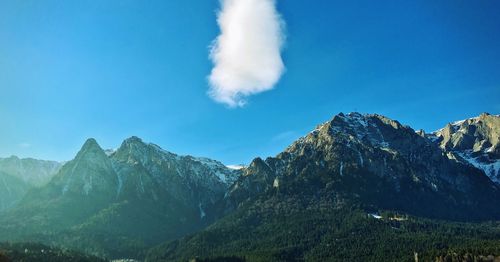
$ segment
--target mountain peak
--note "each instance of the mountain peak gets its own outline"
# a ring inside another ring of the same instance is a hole
[[[90,158],[107,158],[107,156],[104,152],[103,150],[94,138],[88,138],[80,150],[77,154],[75,158],[75,159]]]
[[[142,139],[136,136],[132,136],[124,140],[124,142],[131,143],[144,143]]]
[[[94,138],[88,138],[84,144],[83,143],[82,149],[89,148],[93,148],[98,147],[100,148],[99,144],[97,142]]]
[[[143,153],[146,153],[142,151],[145,151],[148,146],[148,144],[146,143],[140,138],[136,136],[131,136],[123,141],[117,152],[126,152],[130,153],[130,152],[139,150]]]
[[[500,185],[500,116],[487,113],[483,113],[477,117],[470,118],[447,124],[445,127],[427,135],[434,141],[444,150],[452,153],[453,157],[460,159],[464,162],[484,171],[485,174],[493,181]]]

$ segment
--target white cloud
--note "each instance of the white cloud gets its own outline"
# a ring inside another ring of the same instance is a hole
[[[21,142],[23,143],[19,143],[18,146],[22,148],[30,148],[31,146],[31,144],[26,142]]]
[[[289,131],[285,131],[274,136],[272,139],[273,142],[280,142],[284,141],[288,142],[296,140],[299,136],[297,133],[297,132],[291,130]]]
[[[279,80],[285,69],[281,56],[281,52],[284,41],[284,23],[276,9],[276,0],[221,0],[221,10],[218,14],[218,22],[221,33],[214,42],[210,52],[210,58],[214,64],[209,80],[210,86],[209,94],[215,101],[226,104],[231,107],[242,106],[246,103],[245,97],[272,89]]]

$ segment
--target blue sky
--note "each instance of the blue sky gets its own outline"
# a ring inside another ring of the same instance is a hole
[[[451,121],[477,115],[483,112],[500,113],[500,2],[495,0],[471,1],[444,0],[400,1],[279,1],[278,10],[287,24],[287,39],[283,53],[286,72],[274,89],[251,97],[245,107],[231,109],[215,102],[207,96],[208,85],[207,81],[212,65],[208,57],[208,47],[219,32],[216,21],[217,0],[120,1],[1,0],[0,8],[0,157],[13,155],[59,160],[71,160],[87,137],[95,137],[103,148],[117,148],[123,139],[135,135],[173,152],[215,158],[227,164],[247,163],[254,157],[275,155],[294,140],[339,112],[355,111],[383,114],[416,128],[434,130]]]

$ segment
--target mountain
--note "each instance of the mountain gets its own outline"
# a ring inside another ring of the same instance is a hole
[[[0,172],[16,177],[31,185],[36,186],[40,186],[46,183],[50,180],[52,176],[56,174],[62,165],[61,163],[54,161],[39,160],[31,158],[27,158],[21,159],[16,156],[12,156],[8,158],[0,158]]]
[[[245,171],[242,178],[229,190],[228,198],[229,208],[234,207],[251,196],[270,191],[287,192],[291,193],[302,192],[315,197],[327,196],[341,205],[347,201],[351,203],[360,203],[368,208],[398,210],[418,215],[436,218],[461,219],[500,218],[500,210],[492,200],[500,197],[499,187],[495,185],[476,168],[449,159],[443,151],[429,140],[419,135],[412,129],[386,117],[378,115],[362,115],[355,112],[347,115],[341,114],[337,115],[331,120],[321,125],[291,145],[284,152],[264,160],[256,158]],[[481,214],[470,214],[478,208],[482,209]]]
[[[21,159],[15,156],[12,156],[8,158],[0,158],[0,212],[1,212],[13,206],[23,198],[29,189],[41,186],[49,181],[52,176],[58,171],[61,165],[60,163],[53,161],[38,160],[30,158]]]
[[[444,219],[451,221],[500,220],[500,208],[498,204],[500,189],[480,170],[470,165],[448,158],[447,153],[431,140],[398,122],[380,115],[364,115],[352,113],[347,115],[339,114],[295,142],[277,156],[265,159],[257,158],[244,170],[242,176],[230,187],[226,196],[217,207],[218,211],[228,215],[199,233],[160,245],[148,253],[148,261],[181,261],[196,257],[205,258],[215,258],[223,256],[235,256],[249,260],[278,261],[341,259],[346,260],[404,260],[413,259],[413,251],[424,252],[428,260],[436,258],[446,248],[437,246],[443,241],[434,234],[441,235],[451,247],[462,248],[474,246],[485,247],[484,252],[498,253],[500,230],[498,225],[458,224],[427,219]]]
[[[22,199],[22,198],[27,192],[31,187],[31,186],[22,180],[16,177],[10,175],[0,171],[0,212],[5,210],[13,206]]]
[[[445,127],[426,136],[438,144],[443,150],[447,152],[450,158],[469,164],[484,171],[487,176],[493,181],[500,185],[500,115],[491,115],[486,112],[477,117],[454,122],[449,124]]]
[[[127,138],[117,150],[103,150],[94,139],[87,140],[73,160],[64,164],[53,178],[43,186],[29,190],[20,202],[0,215],[0,241],[36,241],[51,245],[61,246],[108,258],[145,258],[149,261],[184,261],[195,258],[228,261],[314,261],[335,260],[364,261],[411,260],[418,255],[423,261],[444,259],[450,255],[464,257],[477,257],[500,254],[500,208],[498,204],[500,185],[494,183],[484,169],[471,164],[470,159],[496,161],[498,139],[495,116],[487,115],[457,123],[431,134],[415,130],[396,121],[377,114],[340,113],[296,141],[275,157],[256,158],[248,166],[228,167],[217,161],[206,158],[176,155],[137,137]],[[471,149],[470,158],[464,157]]]
[[[74,159],[66,163],[47,185],[33,190],[15,207],[0,218],[0,223],[5,233],[0,238],[6,240],[39,240],[48,243],[61,244],[94,254],[116,257],[137,257],[139,252],[149,246],[168,239],[174,239],[197,230],[212,222],[217,217],[210,212],[211,206],[223,198],[226,190],[239,173],[226,167],[221,163],[210,159],[181,156],[165,151],[153,144],[148,144],[136,137],[131,137],[123,142],[119,149],[109,155],[92,139],[87,140]]]

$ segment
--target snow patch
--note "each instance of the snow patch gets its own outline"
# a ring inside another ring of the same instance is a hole
[[[274,188],[278,188],[279,186],[279,180],[277,176],[274,180],[273,185]]]
[[[361,167],[362,166],[364,166],[364,160],[362,154],[361,155],[360,151],[357,151],[359,158]]]
[[[243,165],[226,165],[227,168],[234,170],[240,170],[245,168],[247,166]]]
[[[462,152],[456,152],[456,155],[457,154],[466,161],[473,166],[479,169],[484,171],[484,172],[492,181],[496,183],[500,183],[500,160],[495,160],[494,162],[488,163],[482,162],[477,159],[480,157],[473,157],[472,155],[472,151],[469,151],[464,153]]]
[[[108,157],[112,155],[112,154],[116,152],[116,149],[108,149],[104,150],[104,152]]]
[[[201,201],[198,206],[199,207],[200,217],[202,220],[206,215],[206,214],[203,209],[202,206]]]
[[[226,175],[219,171],[215,171],[215,173],[214,173],[223,183],[227,183],[227,179]]]
[[[88,195],[90,191],[91,189],[92,191],[92,175],[91,177],[90,175],[89,180],[85,180],[85,185],[84,183],[83,189],[86,195]]]
[[[495,149],[494,146],[489,147],[486,151],[488,153],[492,153],[494,150]]]
[[[143,194],[145,191],[144,185],[142,177],[142,174],[139,175],[140,181],[140,189]]]
[[[121,176],[117,173],[117,179],[118,183],[117,188],[117,195],[118,197],[121,192],[123,184],[123,180]]]
[[[378,215],[380,214],[375,213],[371,213],[369,214],[368,215],[368,216],[376,219],[382,219],[382,216]]]

